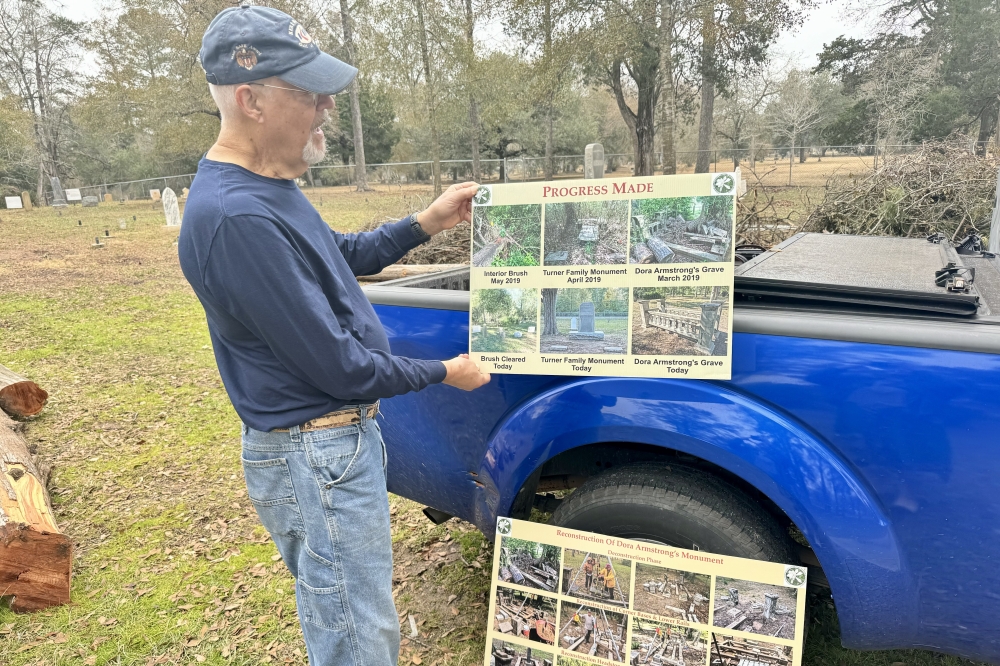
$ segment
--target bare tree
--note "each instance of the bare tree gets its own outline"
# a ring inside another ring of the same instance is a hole
[[[723,97],[716,113],[715,132],[727,140],[733,152],[733,169],[739,167],[739,152],[750,148],[762,123],[761,112],[765,105],[778,91],[778,82],[775,73],[764,67],[750,66],[740,71],[730,87],[727,95]]]
[[[479,115],[479,103],[474,91],[469,92],[469,108],[470,142],[472,161],[472,179],[477,182],[481,180],[480,150],[481,132],[481,125]],[[465,17],[466,59],[466,81],[471,84],[474,75],[476,60],[474,36],[475,24],[475,17],[472,0],[464,0]]]
[[[791,185],[796,141],[808,132],[820,125],[822,121],[821,108],[814,95],[807,74],[798,70],[791,70],[781,86],[777,99],[768,107],[771,129],[776,137],[787,139],[789,143],[789,185]]]
[[[437,121],[437,101],[435,91],[435,81],[432,74],[428,41],[428,33],[425,18],[425,0],[414,0],[417,16],[418,37],[420,45],[421,59],[424,77],[426,106],[430,128],[434,197],[439,196],[442,191],[440,153],[440,145]]]
[[[32,116],[34,140],[38,156],[37,201],[44,202],[44,190],[47,179],[63,174],[65,166],[61,157],[61,149],[65,140],[62,131],[66,121],[66,110],[75,77],[72,65],[77,56],[77,36],[81,30],[80,25],[50,11],[37,0],[0,0],[0,83],[5,94],[18,100],[22,108]]]

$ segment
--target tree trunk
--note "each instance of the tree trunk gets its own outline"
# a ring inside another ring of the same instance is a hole
[[[676,174],[676,167],[675,131],[676,117],[676,92],[674,84],[674,75],[672,54],[673,46],[674,16],[672,0],[661,0],[660,5],[661,12],[660,43],[661,58],[660,69],[662,102],[661,131],[663,151],[663,174]]]
[[[426,105],[431,134],[431,143],[434,196],[439,196],[442,191],[439,136],[436,120],[436,102],[433,81],[431,76],[430,61],[427,39],[427,34],[424,16],[424,0],[415,0],[415,5],[417,10],[419,37],[425,82]]]
[[[543,317],[543,326],[542,335],[554,335],[559,334],[556,317],[556,305],[558,290],[553,288],[541,289]]]
[[[349,87],[349,100],[351,111],[355,165],[355,182],[357,191],[370,191],[367,179],[363,132],[360,104],[360,85],[356,76]],[[354,41],[352,17],[351,17],[349,0],[340,0],[344,44],[348,64],[356,67],[356,54]]]
[[[975,153],[980,156],[986,155],[988,143],[996,128],[998,116],[997,102],[995,99],[984,109],[980,116],[980,124]]]
[[[48,394],[35,383],[19,375],[0,365],[0,409],[15,417],[22,418],[38,414],[46,403]]]
[[[702,28],[701,67],[702,71],[701,100],[699,116],[699,129],[695,173],[706,173],[710,172],[715,89],[716,67],[715,63],[716,53],[716,31],[714,9],[714,1],[706,4],[706,11],[702,21]]]
[[[805,146],[800,146],[799,151],[799,163],[805,163],[807,158],[807,150]]]
[[[550,88],[547,93],[548,97],[546,101],[545,134],[545,149],[544,172],[545,180],[552,180],[554,176],[554,162],[553,158],[554,150],[554,90]],[[545,0],[543,20],[544,43],[543,56],[545,64],[545,73],[547,77],[552,76],[552,19],[551,15],[552,5],[552,0]]]
[[[17,424],[0,412],[0,595],[13,597],[11,608],[16,611],[32,611],[69,602],[72,555],[72,542],[58,530],[45,486],[47,471],[38,467],[22,437],[16,432]]]
[[[658,62],[648,63],[637,63],[636,68],[629,70],[637,89],[637,111],[633,112],[627,104],[621,80],[622,61],[616,61],[608,71],[608,81],[623,119],[631,131],[635,153],[634,176],[648,176],[654,174],[654,156],[653,151],[655,131],[654,117],[658,95]]]
[[[471,135],[472,173],[472,179],[477,182],[481,182],[480,146],[481,132],[478,102],[474,93],[470,95],[469,116]],[[472,6],[472,0],[465,0],[466,24],[466,36],[468,51],[468,61],[467,66],[471,72],[475,59],[474,29],[475,25],[475,17]],[[470,86],[472,78],[470,74]]]

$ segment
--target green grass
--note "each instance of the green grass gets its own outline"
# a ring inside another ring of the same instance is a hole
[[[597,316],[595,319],[595,330],[602,331],[607,334],[623,334],[627,333],[628,327],[628,321],[627,317],[620,317],[610,318]],[[561,317],[557,319],[557,327],[560,334],[567,335],[570,333],[571,319]]]

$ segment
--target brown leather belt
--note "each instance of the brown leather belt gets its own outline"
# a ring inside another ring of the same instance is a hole
[[[329,428],[355,424],[361,422],[361,410],[363,406],[356,406],[331,412],[311,420],[299,426],[300,432],[309,432]],[[379,412],[379,402],[367,406],[367,419],[373,419]],[[272,432],[290,432],[288,428],[277,428]]]

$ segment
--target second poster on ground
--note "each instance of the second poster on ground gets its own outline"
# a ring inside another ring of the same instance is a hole
[[[470,322],[470,356],[486,371],[497,373],[630,376],[729,379],[737,181],[732,173],[509,184],[481,187],[473,208]]]

